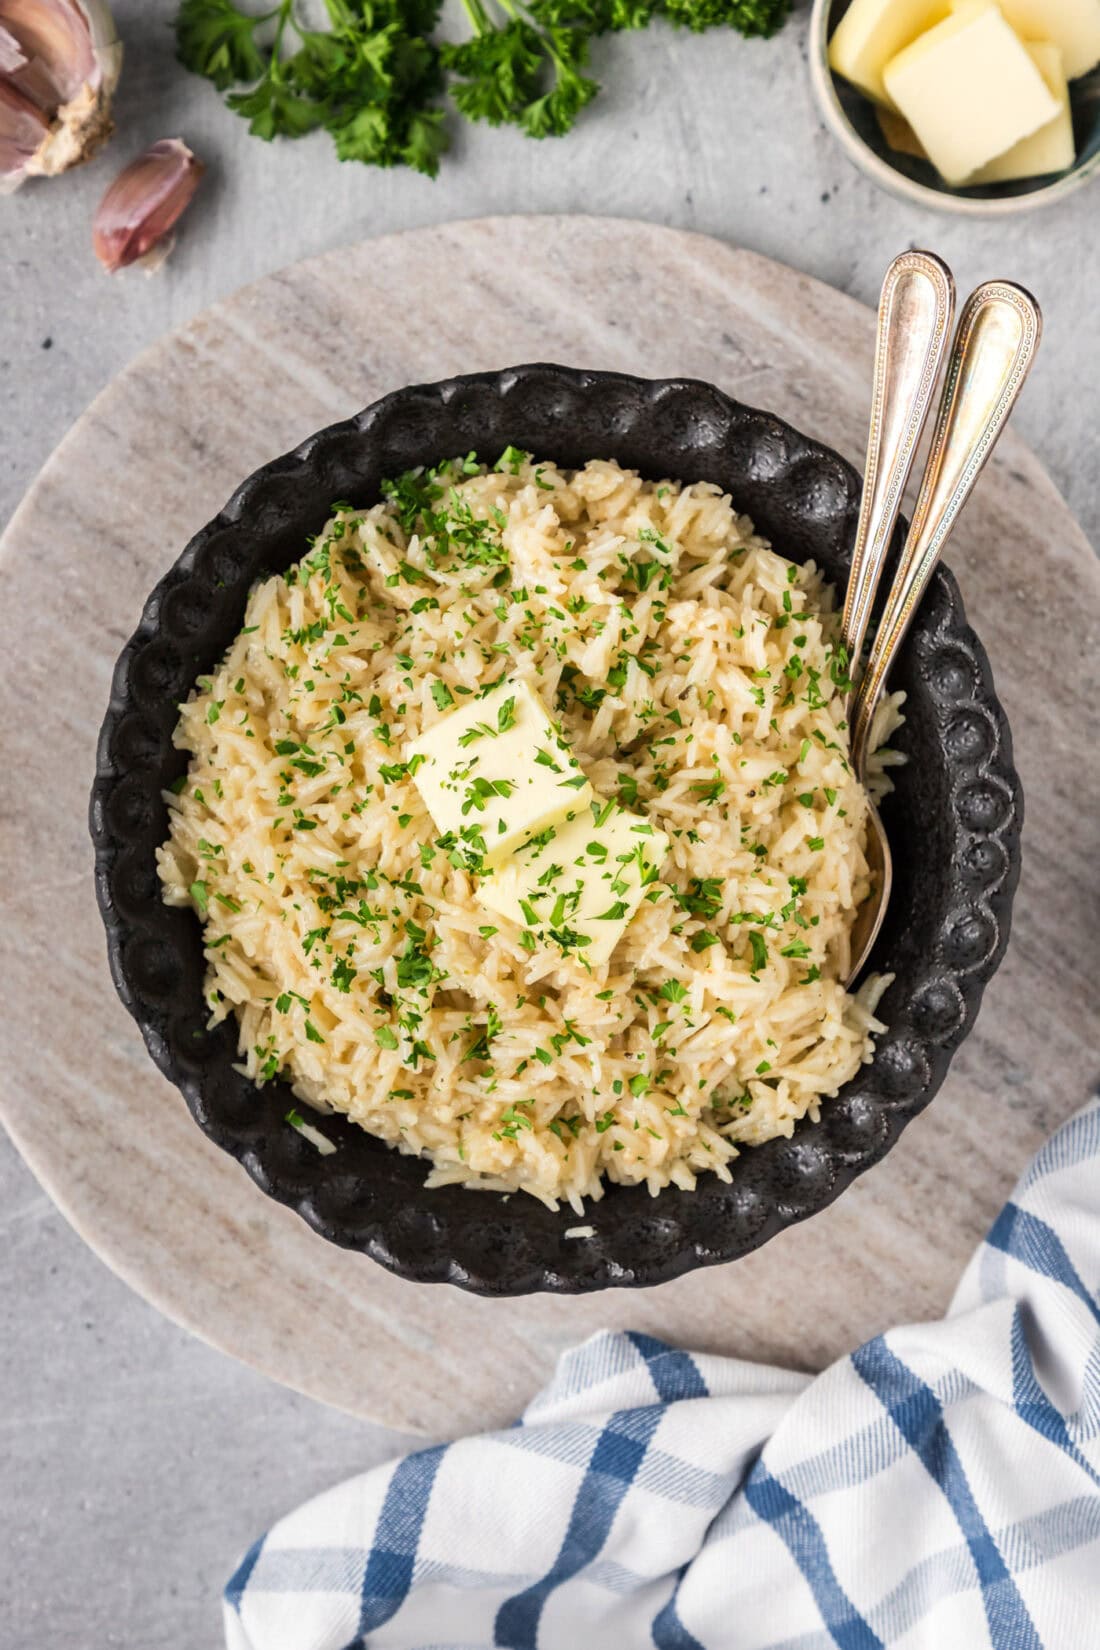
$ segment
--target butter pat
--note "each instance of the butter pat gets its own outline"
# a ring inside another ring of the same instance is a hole
[[[1076,155],[1067,81],[1062,65],[1062,55],[1058,47],[1047,43],[1025,42],[1025,48],[1060,106],[1059,114],[1051,121],[976,172],[968,181],[973,185],[1040,176],[1063,171],[1073,165]]]
[[[833,71],[856,85],[875,101],[893,106],[882,78],[886,64],[921,34],[947,17],[950,11],[949,0],[854,0],[834,32],[828,47],[828,61]]]
[[[980,168],[1057,117],[1059,105],[1027,51],[992,0],[967,0],[956,13],[928,31],[886,65],[883,78],[888,93],[919,139],[933,164],[949,184],[962,185]]]
[[[589,802],[593,789],[535,692],[525,682],[503,682],[483,697],[471,698],[439,721],[406,749],[406,760],[421,796],[439,832],[459,836],[491,866],[508,856],[530,838]]]
[[[1100,0],[1000,0],[1000,8],[1008,24],[1025,40],[1052,43],[1061,50],[1065,79],[1072,80],[1089,72],[1100,60]]]
[[[657,875],[668,850],[668,838],[644,819],[620,808],[616,803],[595,798],[571,819],[554,826],[547,840],[528,845],[479,883],[476,898],[488,909],[533,934],[539,943],[553,945],[595,967],[607,961]]]

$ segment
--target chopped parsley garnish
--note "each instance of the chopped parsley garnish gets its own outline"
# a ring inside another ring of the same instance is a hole
[[[484,811],[490,798],[497,796],[507,799],[515,788],[514,782],[505,779],[489,780],[478,777],[465,786],[461,813],[465,816],[472,810]]]
[[[414,925],[406,922],[407,937],[404,949],[396,964],[397,985],[402,988],[424,988],[440,977],[432,962],[423,942],[424,938],[422,931],[419,938],[413,937]]]
[[[809,955],[810,948],[805,941],[798,939],[781,949],[781,955],[786,958],[802,958]]]
[[[676,898],[681,907],[691,915],[704,920],[710,920],[718,916],[722,908],[724,897],[724,886],[721,878],[691,878],[686,892],[677,892]]]

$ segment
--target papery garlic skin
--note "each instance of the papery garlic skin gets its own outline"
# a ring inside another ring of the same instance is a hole
[[[109,273],[139,262],[150,272],[160,267],[174,245],[172,230],[194,196],[206,168],[180,138],[159,141],[122,171],[109,187],[98,208],[93,221],[93,244],[97,257]]]
[[[0,0],[0,195],[16,190],[28,176],[54,176],[90,158],[112,133],[111,105],[121,69],[122,48],[107,0]],[[35,116],[41,129],[32,151],[27,150]]]
[[[4,180],[13,176],[22,178],[49,135],[49,129],[39,109],[15,87],[0,76],[0,190],[3,190]]]

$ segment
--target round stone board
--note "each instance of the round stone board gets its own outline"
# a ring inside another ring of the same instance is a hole
[[[888,1156],[827,1211],[743,1260],[656,1288],[577,1298],[476,1299],[450,1287],[410,1285],[319,1238],[207,1141],[149,1059],[110,982],[94,896],[85,812],[112,666],[152,584],[246,474],[316,430],[403,384],[534,360],[706,379],[862,462],[873,343],[873,316],[859,304],[778,264],[702,237],[634,222],[578,217],[478,220],[376,240],[300,264],[245,289],[148,350],[99,397],[50,459],[0,542],[0,699],[6,774],[0,833],[7,913],[0,935],[5,1000],[0,1065],[0,1116],[38,1178],[85,1240],[132,1286],[176,1321],[285,1384],[381,1423],[441,1436],[509,1421],[545,1378],[557,1353],[602,1326],[637,1327],[686,1346],[815,1369],[893,1323],[941,1314],[966,1259],[1040,1138],[1083,1101],[1097,1073],[1095,993],[1100,971],[1100,927],[1089,907],[1100,792],[1100,564],[1040,464],[1011,433],[981,483],[949,554],[1011,720],[1027,806],[1024,867],[1009,954],[940,1095]]]

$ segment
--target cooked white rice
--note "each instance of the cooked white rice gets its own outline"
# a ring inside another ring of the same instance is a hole
[[[812,563],[799,567],[776,555],[714,485],[651,484],[607,461],[566,472],[509,450],[494,470],[461,460],[432,477],[402,477],[385,501],[364,512],[341,505],[302,563],[253,587],[242,633],[183,707],[175,742],[191,756],[158,862],[167,903],[195,908],[204,924],[211,1019],[238,1016],[243,1069],[260,1085],[280,1072],[311,1107],[342,1112],[401,1150],[431,1157],[431,1181],[529,1192],[552,1205],[600,1196],[603,1180],[690,1189],[702,1169],[724,1176],[739,1147],[789,1133],[870,1059],[881,978],[848,995],[849,927],[868,886],[865,794],[849,771],[835,596]],[[646,814],[672,840],[657,899],[644,902],[606,966],[592,970],[552,949],[524,950],[518,931],[474,901],[474,876],[444,847],[401,760],[407,743],[460,700],[505,676],[530,682],[560,724],[597,792]],[[896,697],[879,713],[878,742],[901,720]],[[881,751],[874,784],[888,789]]]

